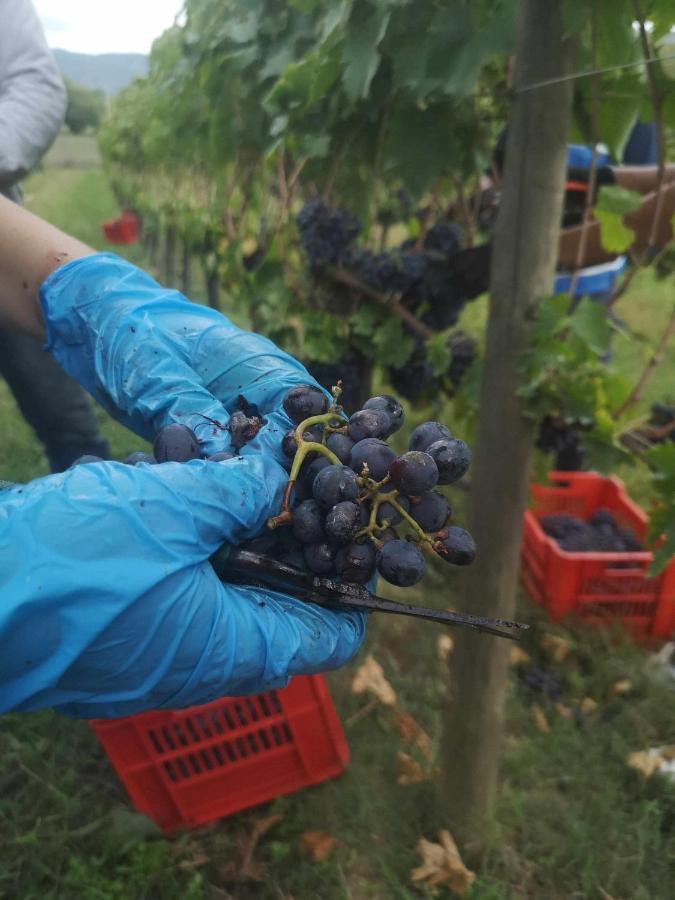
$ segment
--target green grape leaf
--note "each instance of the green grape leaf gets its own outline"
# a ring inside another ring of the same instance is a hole
[[[402,323],[398,319],[391,317],[380,326],[373,334],[373,343],[377,351],[377,359],[383,365],[393,365],[402,366],[406,363],[415,348],[415,339],[404,333]]]
[[[630,190],[617,186],[602,186],[599,191],[595,209],[600,211],[612,213],[623,216],[638,209],[642,201],[642,197],[638,192]]]
[[[611,212],[595,209],[595,215],[600,224],[601,232],[601,243],[603,248],[610,253],[621,253],[626,251],[632,244],[635,236],[635,232],[623,223],[621,215]]]
[[[381,312],[375,304],[363,304],[350,318],[349,322],[355,335],[362,337],[370,337],[376,329],[381,317]]]
[[[597,354],[602,354],[608,349],[611,336],[611,330],[607,320],[607,313],[604,306],[585,297],[570,316],[570,330],[583,341],[587,347]]]
[[[355,8],[349,22],[342,50],[342,56],[344,68],[342,78],[347,96],[353,101],[364,99],[368,96],[370,85],[379,65],[381,59],[378,47],[386,32],[391,13],[384,9],[375,9],[360,5]]]
[[[310,13],[320,4],[321,0],[288,0],[288,5],[304,13]]]
[[[427,358],[433,368],[434,375],[438,377],[446,373],[450,364],[451,358],[450,350],[448,346],[447,337],[445,333],[440,333],[427,340],[426,345],[426,350]]]

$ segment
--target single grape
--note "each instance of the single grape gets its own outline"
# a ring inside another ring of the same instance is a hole
[[[377,536],[380,541],[384,544],[394,540],[398,540],[398,535],[395,529],[390,527],[378,532]]]
[[[294,428],[285,434],[281,444],[283,453],[290,459],[293,459],[297,451],[297,443]],[[309,442],[322,443],[323,428],[320,424],[316,423],[303,432],[303,440]],[[308,454],[305,458],[311,458],[312,454]],[[313,453],[314,458],[317,455]]]
[[[220,462],[229,460],[235,458],[235,455],[227,451],[220,451],[208,457],[208,461],[215,462]]]
[[[431,491],[413,499],[410,505],[410,515],[426,533],[435,533],[444,527],[451,514],[450,506],[446,498],[437,491]]]
[[[391,419],[391,427],[387,437],[400,429],[404,422],[404,412],[401,403],[394,397],[390,395],[381,395],[368,399],[362,409],[380,409],[385,411]]]
[[[352,470],[345,466],[329,465],[321,470],[315,478],[312,487],[313,497],[327,510],[341,501],[358,499],[359,487],[356,476]]]
[[[351,416],[347,426],[349,437],[356,442],[362,441],[367,438],[385,438],[390,432],[392,423],[389,415],[382,409],[362,409]]]
[[[325,519],[324,529],[328,538],[336,543],[343,544],[350,542],[362,526],[361,517],[361,505],[352,501],[342,501],[331,508]]]
[[[157,463],[156,459],[150,454],[140,451],[136,451],[128,455],[123,461],[125,464],[133,466],[143,463],[153,465]]]
[[[336,548],[325,542],[306,545],[303,550],[305,563],[310,570],[316,574],[321,575],[330,575],[334,570],[335,566]]]
[[[299,503],[293,511],[292,530],[294,536],[303,544],[313,544],[318,543],[324,539],[323,521],[324,515],[323,511],[316,500],[310,499]]]
[[[471,462],[471,451],[467,444],[459,439],[451,438],[439,440],[431,444],[426,450],[436,464],[439,472],[439,483],[444,485],[456,482],[467,472]]]
[[[335,561],[336,570],[344,581],[365,584],[372,576],[375,566],[375,551],[369,543],[358,544],[352,543],[338,550]]]
[[[439,537],[440,547],[436,551],[443,559],[454,565],[463,566],[472,563],[476,555],[476,547],[472,536],[465,529],[455,526],[451,526],[444,530]]]
[[[390,464],[389,473],[392,484],[401,492],[409,496],[419,495],[432,490],[438,482],[438,470],[434,461],[427,453],[416,451],[409,451],[396,459]]]
[[[158,463],[162,463],[167,461],[182,462],[201,458],[201,454],[196,436],[189,427],[183,424],[174,423],[161,428],[157,434],[154,444],[154,456]]]
[[[364,465],[368,465],[368,476],[376,481],[381,481],[387,476],[390,465],[396,457],[395,453],[384,441],[374,438],[366,438],[353,445],[349,461],[349,465],[358,475],[362,475]]]
[[[340,433],[331,433],[326,441],[327,448],[332,451],[342,464],[346,465],[350,465],[350,455],[351,451],[354,446],[354,441],[348,435]]]
[[[300,474],[299,480],[309,491],[312,497],[313,484],[316,477],[322,470],[331,466],[330,461],[324,456],[319,456],[307,464],[303,463]]]
[[[401,514],[390,502],[386,501],[379,505],[377,515],[377,524],[383,525],[386,519],[389,525],[398,525],[403,519]],[[396,496],[396,501],[406,512],[410,512],[410,502],[408,498],[402,495]]]
[[[424,575],[425,565],[423,556],[418,547],[409,541],[399,540],[393,540],[386,542],[377,552],[376,561],[378,573],[389,582],[400,587],[409,587],[420,581]]]
[[[95,455],[89,454],[84,454],[76,459],[70,464],[69,468],[72,468],[76,466],[99,462],[105,461],[100,457]]]
[[[447,427],[440,423],[435,421],[430,421],[422,424],[415,428],[412,433],[409,442],[409,449],[416,451],[426,451],[431,444],[439,440],[452,438],[452,434]]]
[[[329,400],[320,388],[310,385],[292,387],[286,395],[283,402],[284,409],[293,422],[299,424],[304,420],[313,416],[321,415],[329,409]]]

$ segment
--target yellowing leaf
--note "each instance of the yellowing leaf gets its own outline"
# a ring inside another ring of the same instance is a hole
[[[299,845],[300,851],[315,861],[319,862],[323,860],[336,849],[339,844],[338,839],[333,835],[327,832],[310,830],[303,833],[300,838]]]
[[[612,687],[612,695],[619,695],[628,693],[632,688],[631,682],[627,677],[616,682]]]
[[[572,711],[570,707],[557,702],[553,705],[557,713],[562,717],[566,719],[570,719],[572,715]]]
[[[442,665],[447,665],[449,658],[454,646],[454,641],[451,635],[444,633],[437,638],[437,654],[439,661]]]
[[[406,712],[398,712],[395,717],[394,723],[401,736],[405,741],[418,747],[423,756],[430,761],[433,756],[431,741],[430,737],[426,732],[412,716]]]
[[[631,767],[641,772],[646,777],[651,777],[654,773],[659,772],[675,780],[675,745],[667,745],[661,747],[651,748],[645,751],[639,751],[629,754],[627,760],[627,764]]]
[[[519,665],[528,663],[531,659],[529,654],[516,644],[513,644],[510,649],[510,663],[513,665]]]
[[[353,693],[360,694],[370,691],[383,705],[394,706],[397,701],[397,696],[393,688],[384,675],[383,669],[373,656],[369,655],[364,662],[357,670],[353,678],[351,688]]]
[[[539,705],[534,704],[531,709],[531,715],[536,728],[543,733],[547,733],[551,731],[551,727],[544,711]]]
[[[419,763],[406,753],[400,751],[397,753],[398,765],[398,770],[397,783],[404,786],[422,783],[433,779],[439,776],[440,772],[438,768],[431,770],[423,768]]]
[[[597,702],[590,697],[586,697],[581,701],[580,705],[580,709],[583,714],[588,715],[594,712],[597,708]]]
[[[439,835],[439,843],[434,843],[423,838],[419,840],[416,848],[422,859],[422,864],[411,871],[410,878],[413,883],[423,882],[433,889],[442,885],[461,896],[467,891],[475,879],[475,873],[469,870],[462,861],[457,847],[450,833],[446,830],[440,830]]]
[[[556,635],[549,634],[545,634],[542,639],[541,643],[543,647],[555,662],[560,663],[568,656],[571,650],[571,646],[569,642],[563,638]]]

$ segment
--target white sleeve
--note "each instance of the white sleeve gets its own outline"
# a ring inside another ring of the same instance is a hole
[[[31,0],[0,0],[0,188],[11,185],[32,169],[53,142],[64,120],[67,102],[65,89],[55,61],[48,47],[42,27]]]

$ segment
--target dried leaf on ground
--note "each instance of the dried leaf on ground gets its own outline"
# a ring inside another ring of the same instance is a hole
[[[419,763],[406,753],[400,751],[397,753],[398,763],[398,772],[397,783],[403,786],[421,783],[432,780],[438,777],[440,773],[440,769],[436,768],[432,769],[425,769]]]
[[[515,643],[510,649],[510,663],[513,665],[521,665],[530,662],[531,658],[529,654]]]
[[[551,727],[544,711],[538,704],[534,704],[531,708],[531,715],[536,728],[543,733],[547,733],[551,731]]]
[[[407,742],[416,746],[427,760],[431,761],[433,756],[431,740],[428,734],[410,714],[405,712],[398,712],[395,717],[394,722],[397,729],[402,738]]]
[[[558,702],[553,705],[556,711],[562,718],[569,719],[572,717],[572,710],[570,707]]]
[[[628,693],[632,688],[632,683],[628,678],[624,678],[614,683],[611,691],[613,695],[620,695]]]
[[[454,641],[451,635],[444,633],[437,637],[437,655],[440,663],[447,666],[450,654],[454,647]]]
[[[336,849],[339,843],[338,839],[333,835],[327,832],[316,830],[311,830],[303,833],[300,838],[299,847],[301,852],[310,857],[315,861],[319,862],[323,860]]]
[[[234,859],[225,866],[223,873],[226,880],[242,880],[247,879],[258,881],[262,879],[263,875],[261,868],[253,862],[253,855],[261,837],[283,818],[278,814],[258,819],[254,822],[252,828],[248,834],[243,835],[239,842],[239,846]]]
[[[641,772],[646,777],[651,777],[654,773],[659,772],[671,778],[675,779],[675,745],[668,745],[661,747],[651,748],[645,751],[639,751],[630,753],[626,761],[629,766]]]
[[[447,830],[440,830],[438,844],[420,837],[416,848],[422,859],[422,864],[411,871],[410,878],[413,883],[424,882],[432,889],[442,885],[460,895],[464,895],[475,879],[475,873],[469,870],[463,863],[454,840]]]
[[[571,651],[571,644],[565,639],[559,636],[550,634],[546,634],[542,637],[541,644],[555,662],[559,663],[565,660]]]
[[[359,694],[370,692],[384,705],[393,706],[397,703],[397,696],[393,688],[384,675],[383,669],[373,656],[369,655],[364,662],[357,670],[352,681],[352,693]]]
[[[584,715],[588,715],[594,712],[597,708],[597,702],[590,697],[585,697],[580,704],[580,710]]]

